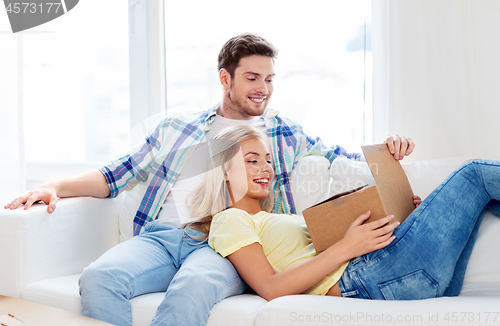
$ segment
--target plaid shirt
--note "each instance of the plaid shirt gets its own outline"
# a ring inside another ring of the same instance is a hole
[[[216,115],[217,105],[208,111],[174,115],[166,118],[147,136],[144,144],[131,150],[128,154],[98,169],[103,173],[110,188],[110,197],[114,198],[123,191],[132,189],[138,182],[149,180],[147,190],[139,206],[133,221],[134,226],[133,235],[138,235],[146,222],[153,220],[157,215],[168,194],[197,145],[203,140],[205,133],[209,130]],[[273,190],[275,197],[274,212],[290,214],[296,213],[290,185],[291,175],[293,168],[300,158],[309,155],[325,156],[331,163],[337,156],[345,156],[349,158],[359,160],[362,154],[349,154],[340,146],[325,147],[319,138],[314,139],[306,135],[299,124],[289,119],[278,117],[278,112],[268,108],[263,115],[274,161],[276,181]]]

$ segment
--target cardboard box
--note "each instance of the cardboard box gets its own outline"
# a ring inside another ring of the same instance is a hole
[[[386,144],[378,144],[361,147],[377,185],[369,187],[365,186],[333,196],[324,201],[310,207],[303,211],[303,215],[307,224],[312,241],[316,251],[320,252],[342,239],[352,222],[362,214],[371,211],[371,217],[364,223],[369,223],[391,214],[395,216],[394,221],[403,222],[414,209],[412,189],[399,161],[395,160],[388,150]]]

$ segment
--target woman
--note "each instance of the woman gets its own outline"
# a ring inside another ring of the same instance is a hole
[[[498,211],[500,195],[500,163],[491,161],[474,161],[465,164],[454,172],[420,204],[419,198],[413,198],[417,208],[399,227],[399,222],[391,222],[392,215],[371,223],[363,224],[370,216],[370,211],[358,217],[349,228],[343,239],[320,254],[315,253],[302,216],[268,213],[271,193],[269,188],[273,173],[269,151],[263,137],[254,128],[238,127],[224,130],[213,142],[213,166],[204,183],[195,191],[190,203],[192,216],[206,216],[191,226],[206,234],[209,232],[209,245],[222,255],[230,260],[240,275],[255,292],[267,300],[286,295],[303,293],[373,299],[420,299],[443,296],[456,296],[460,292],[467,264],[477,233],[483,212],[487,205]]]

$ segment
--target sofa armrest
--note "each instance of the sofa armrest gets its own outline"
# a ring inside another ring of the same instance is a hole
[[[86,197],[68,198],[59,200],[56,210],[51,214],[47,213],[47,206],[43,204],[35,204],[30,209],[0,210],[0,294],[15,297],[19,297],[21,291],[27,284],[44,279],[80,273],[88,264],[96,259],[104,252],[119,242],[118,215],[120,199],[101,199]]]

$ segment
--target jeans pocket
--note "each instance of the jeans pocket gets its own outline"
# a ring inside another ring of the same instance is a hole
[[[416,300],[437,297],[439,285],[436,281],[423,270],[419,270],[414,272],[387,282],[382,283],[378,285],[379,289],[386,300]]]

